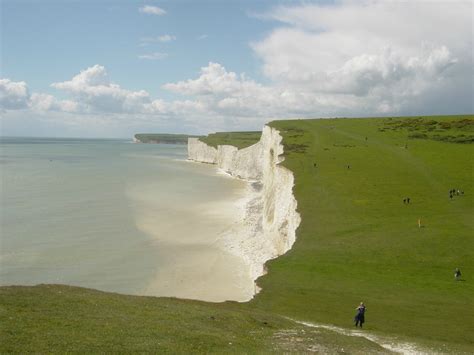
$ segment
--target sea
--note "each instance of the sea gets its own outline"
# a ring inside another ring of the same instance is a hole
[[[254,285],[244,260],[219,248],[219,238],[242,219],[247,183],[222,174],[215,166],[187,161],[186,145],[137,144],[125,139],[19,138],[2,137],[0,141],[0,285],[66,284],[125,294],[188,298],[216,302],[227,300],[244,301],[252,297]]]

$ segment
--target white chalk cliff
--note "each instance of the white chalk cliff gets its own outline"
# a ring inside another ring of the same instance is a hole
[[[278,257],[291,249],[296,237],[295,232],[301,221],[299,214],[296,210],[297,202],[293,194],[294,178],[292,172],[279,164],[283,159],[283,151],[282,138],[278,130],[265,125],[259,142],[249,147],[240,150],[233,146],[221,145],[216,149],[207,145],[196,138],[188,138],[188,158],[194,161],[214,164],[233,176],[248,180],[251,198],[247,202],[244,220],[242,225],[228,232],[221,242],[223,248],[235,255],[243,258],[249,267],[251,275],[254,281],[265,272],[264,265],[266,261]]]

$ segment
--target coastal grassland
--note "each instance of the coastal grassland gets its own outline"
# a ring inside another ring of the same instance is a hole
[[[115,352],[205,353],[278,353],[318,351],[322,353],[372,353],[384,351],[379,345],[364,338],[343,335],[319,328],[307,328],[284,317],[351,329],[355,306],[362,300],[367,304],[367,320],[363,332],[415,342],[439,352],[470,353],[474,352],[474,238],[473,233],[474,191],[473,180],[474,146],[471,139],[474,120],[472,116],[274,121],[270,124],[283,134],[286,158],[282,164],[294,172],[295,182],[294,191],[302,219],[294,246],[287,254],[267,263],[268,273],[257,281],[263,290],[247,304],[228,302],[218,304],[168,298],[128,296],[60,285],[42,285],[31,287],[0,287],[0,353],[29,352],[73,352],[82,353]],[[202,140],[211,145],[231,144],[242,148],[258,142],[260,132],[215,133]],[[459,267],[463,273],[463,281],[453,281],[454,267]],[[462,189],[465,194],[449,198],[449,189]],[[410,204],[402,203],[405,197],[410,197]]]
[[[181,134],[170,134],[158,133],[154,134],[150,133],[139,133],[134,136],[139,142],[144,143],[151,143],[174,144],[187,144],[188,138],[192,137],[197,138],[201,137],[201,136]]]
[[[284,166],[294,172],[295,180],[294,192],[302,219],[293,248],[285,255],[267,263],[269,273],[257,280],[263,291],[249,304],[253,308],[315,322],[351,327],[354,309],[361,300],[367,304],[366,329],[376,333],[392,334],[422,342],[440,345],[440,351],[474,351],[474,190],[473,186],[474,146],[472,140],[474,116],[464,116],[276,121],[269,124],[282,132],[285,149]],[[461,268],[464,280],[456,282],[453,275],[455,267]],[[451,189],[463,189],[464,195],[448,196]],[[410,197],[410,204],[402,203],[405,197]]]
[[[254,144],[258,142],[261,135],[261,131],[244,131],[242,132],[219,132],[211,134],[205,137],[200,138],[200,142],[201,141],[212,147],[217,148],[218,145],[232,145],[240,149],[245,148]]]
[[[258,311],[245,310],[234,301],[218,304],[168,298],[129,296],[61,285],[40,285],[32,287],[0,287],[0,353],[183,353],[270,353],[319,351],[325,353],[343,352],[348,349],[356,349],[359,354],[378,353],[384,349],[374,343],[362,338],[345,336],[325,330],[317,330],[302,326],[281,317]]]

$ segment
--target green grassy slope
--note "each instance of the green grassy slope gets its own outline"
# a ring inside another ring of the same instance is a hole
[[[201,141],[207,144],[216,148],[219,145],[231,145],[235,146],[240,149],[245,148],[254,144],[258,142],[262,133],[258,131],[247,131],[245,132],[219,132],[211,134],[205,137],[200,138]]]
[[[365,339],[340,335],[329,331],[306,328],[282,318],[264,312],[243,310],[238,304],[230,302],[219,304],[163,298],[128,296],[81,288],[57,285],[42,285],[34,287],[0,287],[0,353],[71,353],[183,353],[269,353],[295,351],[300,352],[316,349],[326,353],[351,348],[361,353],[377,353],[384,349]]]
[[[284,165],[295,173],[294,191],[302,218],[294,248],[284,256],[268,263],[270,273],[258,280],[263,292],[251,303],[252,307],[311,321],[351,326],[352,309],[362,300],[367,304],[367,329],[381,332],[458,345],[463,349],[474,350],[474,234],[473,175],[474,145],[450,143],[440,140],[407,138],[415,133],[431,134],[422,123],[396,129],[386,128],[399,125],[400,119],[337,119],[329,120],[276,121],[270,124],[283,132],[286,155]],[[441,134],[455,137],[471,135],[474,123],[473,116],[463,117],[430,117],[421,121],[456,122],[467,119],[471,123],[460,128],[455,125]],[[454,282],[453,277],[455,267],[461,268],[465,281]],[[464,190],[465,194],[449,199],[449,191],[453,188]],[[411,197],[410,205],[402,203],[405,197]],[[417,225],[421,217],[422,229]]]

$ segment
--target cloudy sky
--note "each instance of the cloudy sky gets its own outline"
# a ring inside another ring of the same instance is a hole
[[[281,118],[304,118],[473,113],[473,1],[416,1],[364,0],[354,1],[156,0],[75,1],[61,0],[1,0],[1,37],[0,108],[2,135],[27,136],[128,137],[137,132],[200,133],[222,130],[259,130],[266,121]]]

